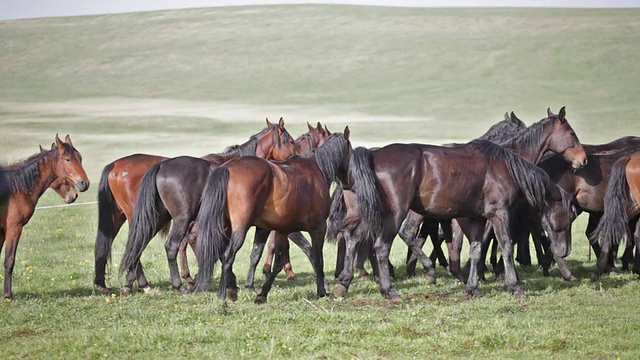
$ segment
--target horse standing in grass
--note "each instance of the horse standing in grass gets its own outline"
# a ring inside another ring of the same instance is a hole
[[[109,292],[105,282],[106,267],[109,260],[113,241],[125,221],[131,222],[140,184],[145,173],[154,165],[169,158],[160,156],[143,154],[135,154],[116,160],[105,167],[101,176],[98,194],[98,230],[95,243],[95,275],[94,284],[100,288],[103,293],[108,294]],[[232,158],[247,155],[265,156],[273,150],[273,132],[263,131],[258,134],[252,136],[249,141],[241,145],[230,147],[224,154],[211,154],[203,156],[203,159],[213,162],[221,163]],[[318,129],[308,125],[311,135],[304,134],[295,142],[304,148],[309,143],[313,143],[323,127],[318,122]],[[186,259],[186,241],[181,243],[179,250],[181,261],[182,276],[188,281],[192,281]],[[274,125],[267,120],[267,128],[274,131]],[[163,233],[169,230],[163,228]]]
[[[281,118],[278,124],[271,124],[258,135],[229,153],[207,157],[207,159],[184,156],[168,159],[153,166],[147,171],[140,184],[127,242],[120,266],[120,272],[127,272],[127,277],[122,290],[126,293],[131,293],[133,281],[137,279],[139,286],[148,292],[149,286],[139,261],[142,253],[151,239],[173,219],[171,230],[165,243],[171,278],[172,286],[183,294],[189,292],[188,288],[183,286],[178,270],[176,258],[181,242],[187,237],[193,241],[193,223],[200,207],[200,198],[210,172],[229,160],[248,154],[256,154],[257,138],[268,138],[269,144],[260,143],[263,148],[268,147],[269,151],[259,152],[262,156],[277,159],[286,159],[295,153],[295,143],[284,127],[284,122]]]
[[[197,218],[198,228],[197,232],[199,261],[199,271],[196,281],[196,291],[204,291],[208,289],[215,262],[221,258],[223,265],[218,295],[222,298],[237,299],[236,279],[232,269],[236,254],[243,244],[247,230],[253,226],[276,231],[276,264],[263,285],[261,293],[256,296],[256,303],[266,302],[268,293],[276,276],[283,266],[279,247],[290,232],[307,231],[311,237],[314,270],[316,275],[317,294],[320,298],[326,295],[324,271],[323,246],[330,203],[329,188],[331,183],[338,180],[345,182],[351,148],[348,126],[343,133],[334,133],[317,149],[282,162],[272,162],[254,157],[244,157],[229,162],[212,172],[203,193],[201,208]]]
[[[539,212],[555,246],[567,253],[570,251],[572,211],[570,196],[550,181],[547,175],[533,164],[505,149],[490,142],[477,140],[464,145],[445,147],[417,144],[391,144],[375,151],[359,148],[354,150],[349,167],[349,178],[365,178],[368,189],[353,187],[357,197],[364,229],[369,229],[373,236],[364,236],[364,239],[375,239],[374,246],[378,263],[381,294],[395,301],[402,299],[392,287],[389,274],[388,258],[390,246],[402,221],[410,209],[428,218],[444,220],[468,216],[469,222],[465,232],[471,243],[471,273],[466,284],[466,291],[473,296],[481,296],[478,287],[477,268],[480,252],[480,241],[487,219],[491,222],[504,254],[506,271],[505,284],[508,291],[522,293],[514,267],[510,231],[512,211],[520,202],[525,201]],[[334,290],[335,296],[344,296],[353,277],[352,268],[345,267]],[[342,206],[331,206],[338,210]]]
[[[16,251],[23,227],[27,224],[33,214],[38,200],[45,190],[49,187],[58,179],[62,179],[73,186],[77,186],[80,191],[86,191],[89,186],[89,181],[82,165],[82,158],[79,152],[75,149],[68,134],[63,143],[56,134],[55,143],[50,150],[40,152],[21,162],[4,167],[3,171],[10,191],[6,213],[0,217],[0,250],[5,243],[5,272],[3,296],[8,299],[13,299],[12,286],[12,274],[15,262]]]
[[[597,278],[607,271],[609,266],[608,262],[609,254],[612,245],[616,245],[621,239],[626,238],[628,242],[634,242],[636,249],[640,249],[640,230],[636,227],[635,234],[631,233],[629,225],[632,218],[640,215],[640,151],[618,159],[611,169],[604,199],[604,213],[594,233],[593,241],[600,241],[601,250],[595,275]],[[633,265],[633,272],[640,275],[640,254],[637,250]]]

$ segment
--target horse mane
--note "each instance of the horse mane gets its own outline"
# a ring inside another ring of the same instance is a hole
[[[512,139],[527,129],[527,125],[524,122],[517,118],[513,117],[501,121],[493,125],[488,129],[486,133],[479,137],[478,140],[485,140],[490,141],[494,143],[502,143]]]
[[[26,159],[13,164],[8,165],[3,168],[7,182],[11,192],[17,192],[30,193],[32,190],[40,180],[40,172],[38,164],[43,160],[51,156],[57,149],[37,153],[31,156]]]
[[[258,137],[262,135],[266,132],[270,130],[276,130],[275,132],[278,133],[277,129],[275,128],[279,126],[278,124],[273,124],[264,128],[259,132],[251,136],[245,143],[232,145],[224,149],[222,153],[215,153],[209,154],[203,157],[212,156],[231,157],[238,156],[236,157],[245,156],[255,156],[258,142]]]
[[[345,153],[347,146],[347,141],[342,133],[332,133],[320,147],[312,150],[300,155],[300,157],[307,158],[314,157],[319,167],[323,174],[328,185],[337,180],[338,170],[346,154]]]
[[[537,166],[511,151],[500,146],[484,140],[475,140],[469,143],[475,150],[488,156],[488,163],[492,163],[498,161],[504,161],[513,179],[524,194],[529,204],[541,213],[544,208],[547,195],[547,189],[553,184],[546,172]]]
[[[522,131],[510,139],[498,144],[503,146],[507,146],[520,149],[531,148],[539,144],[541,140],[542,135],[547,131],[545,127],[557,120],[557,115],[556,115],[543,119],[533,124]]]

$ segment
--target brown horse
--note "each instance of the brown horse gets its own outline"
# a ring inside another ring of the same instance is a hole
[[[235,148],[229,153],[199,158],[184,156],[169,159],[152,166],[146,173],[140,184],[130,228],[128,239],[120,266],[120,272],[128,271],[126,282],[122,289],[126,293],[130,293],[132,289],[131,285],[137,277],[138,286],[148,292],[149,287],[140,262],[140,257],[149,241],[162,229],[167,227],[173,219],[170,233],[165,244],[173,287],[183,293],[190,291],[183,286],[178,270],[176,258],[181,242],[186,238],[194,242],[195,238],[190,235],[199,207],[201,194],[210,172],[225,162],[244,154],[256,153],[257,138],[266,136],[270,139],[269,150],[257,152],[264,156],[277,159],[285,159],[295,152],[295,144],[284,127],[284,122],[282,118],[278,124],[271,124],[260,133],[246,143]]]
[[[593,241],[600,240],[601,251],[598,261],[598,265],[595,275],[599,277],[608,270],[608,256],[612,245],[616,244],[625,237],[629,242],[633,241],[638,249],[640,244],[640,232],[636,226],[636,234],[631,234],[629,225],[630,219],[640,215],[640,151],[620,158],[613,166],[609,178],[604,199],[604,213],[595,231]],[[640,255],[637,251],[633,267],[633,273],[640,274]]]
[[[266,302],[268,293],[277,274],[283,265],[278,247],[285,241],[288,233],[307,230],[311,237],[314,270],[316,274],[317,296],[322,297],[326,295],[324,271],[323,246],[330,204],[329,187],[333,181],[346,180],[348,160],[351,153],[348,126],[343,133],[334,133],[317,149],[286,161],[272,162],[255,157],[244,157],[229,162],[212,172],[202,196],[202,204],[197,220],[197,227],[199,272],[196,281],[196,291],[207,290],[215,262],[222,257],[223,266],[218,295],[222,298],[229,297],[232,301],[237,298],[236,280],[232,268],[236,254],[243,244],[247,230],[253,226],[276,231],[276,266],[264,283],[261,292],[256,298],[257,303]]]
[[[296,154],[303,154],[322,145],[331,134],[326,127],[323,129],[319,121],[315,130],[309,125],[309,134],[313,134],[306,143],[306,146],[301,146],[296,149]],[[263,273],[267,274],[271,273],[275,248],[275,232],[271,232],[268,245],[266,258],[263,267]],[[287,280],[292,280],[296,278],[290,262],[289,242],[281,244],[282,260],[284,263],[284,270],[286,274]],[[255,260],[259,259],[264,247],[256,246],[254,242],[254,247],[252,251],[251,260],[249,268],[249,274],[247,279],[252,278],[252,272],[254,273],[257,264],[254,264]],[[310,248],[310,244],[306,240],[301,234],[296,234],[295,237],[290,236],[291,240],[297,245],[306,253],[306,250]],[[246,286],[251,288],[253,281],[251,281],[251,286]],[[247,280],[247,285],[250,283]]]
[[[366,178],[360,183],[369,184],[364,188],[355,185],[351,188],[356,194],[364,230],[372,234],[363,234],[363,239],[375,239],[374,246],[377,259],[381,293],[393,300],[400,300],[400,296],[391,286],[388,263],[389,249],[402,221],[410,209],[428,218],[444,220],[462,217],[471,218],[466,233],[471,242],[471,273],[466,284],[467,293],[479,297],[477,271],[481,237],[486,220],[490,220],[504,253],[506,271],[505,286],[511,292],[522,293],[513,263],[509,224],[512,208],[524,200],[537,210],[545,220],[544,224],[554,243],[568,251],[570,247],[570,229],[572,209],[570,202],[570,196],[550,181],[547,175],[533,164],[497,145],[486,141],[476,140],[464,145],[447,147],[418,144],[391,144],[375,151],[359,148],[354,150],[349,167],[349,179]],[[334,289],[334,296],[344,296],[353,277],[352,268],[345,266]],[[342,206],[331,206],[338,211]],[[341,217],[332,213],[332,219]],[[347,250],[356,248],[347,244]],[[343,202],[338,197],[334,201]],[[353,253],[345,255],[353,257]]]
[[[101,176],[98,194],[99,219],[95,247],[95,275],[94,284],[98,286],[103,293],[109,293],[105,280],[106,266],[110,257],[112,243],[125,221],[131,222],[140,184],[145,173],[154,165],[169,158],[160,156],[143,154],[135,154],[117,160],[105,166]],[[203,156],[203,159],[220,164],[228,160],[239,156],[248,155],[266,156],[273,151],[274,142],[273,132],[264,131],[251,137],[249,141],[239,146],[229,147],[223,154],[211,154]],[[186,250],[187,242],[183,242],[179,249],[181,260],[182,276],[189,281],[191,280],[187,263]],[[312,140],[305,134],[295,141],[303,147]],[[267,120],[267,128],[273,130],[277,126]],[[278,136],[282,136],[282,130],[278,130]],[[323,128],[318,123],[320,131]]]
[[[80,154],[74,147],[68,134],[63,143],[56,134],[55,142],[51,150],[38,153],[21,162],[4,167],[4,173],[10,190],[7,211],[0,219],[0,250],[6,242],[5,253],[5,273],[3,294],[6,299],[13,299],[12,286],[12,276],[17,248],[22,229],[28,222],[33,214],[39,197],[58,179],[62,179],[68,183],[77,186],[80,191],[86,191],[89,186],[89,181],[82,165],[82,158]]]

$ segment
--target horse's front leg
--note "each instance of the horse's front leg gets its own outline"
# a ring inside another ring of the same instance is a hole
[[[6,233],[0,237],[0,251],[2,248],[2,244],[5,243],[5,256],[4,267],[5,271],[4,278],[4,284],[3,297],[9,300],[13,300],[12,285],[12,275],[15,263],[15,259],[18,243],[22,232],[23,224],[11,224],[7,221]]]
[[[286,233],[274,232],[275,236],[274,251],[273,251],[275,259],[275,265],[272,270],[268,275],[265,280],[262,286],[261,292],[256,296],[255,301],[256,304],[262,304],[267,302],[267,297],[270,290],[275,279],[279,272],[283,269],[284,265],[282,255],[282,245],[284,242],[288,242]]]
[[[505,210],[497,210],[490,220],[493,226],[494,231],[502,252],[503,261],[505,269],[504,285],[507,290],[520,295],[524,294],[519,282],[515,267],[513,252],[513,243],[510,236],[510,214],[508,210],[504,209]]]

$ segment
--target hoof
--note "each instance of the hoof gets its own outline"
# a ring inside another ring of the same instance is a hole
[[[568,282],[579,282],[580,280],[576,277],[574,275],[570,275],[570,276],[565,278],[564,276],[563,279]]]
[[[359,269],[359,271],[358,275],[360,278],[364,278],[369,277],[369,273],[364,269]]]
[[[143,287],[143,290],[145,294],[147,294],[151,292],[152,290],[153,289],[149,286],[145,286],[147,287]]]
[[[127,296],[131,295],[132,291],[132,288],[127,286],[123,287],[122,287],[120,292],[122,296]]]
[[[263,295],[257,295],[254,301],[255,304],[265,304],[267,301],[267,297]]]
[[[289,273],[291,274],[287,274],[287,278],[285,278],[289,281],[295,281],[297,278],[295,274],[293,273]]]
[[[10,302],[12,302],[14,300],[13,295],[9,293],[10,294],[4,294],[4,297],[5,301]]]
[[[337,298],[344,297],[346,295],[348,290],[347,287],[346,287],[341,284],[336,284],[334,287],[333,291],[332,293],[334,297],[339,297]]]
[[[110,293],[109,289],[105,287],[101,287],[100,289],[100,293],[103,295],[110,295]]]
[[[191,293],[193,293],[195,290],[195,284],[192,282],[187,282],[185,287],[187,288],[185,289]]]
[[[186,295],[190,293],[192,291],[189,291],[186,287],[182,286],[177,289],[180,295]]]
[[[479,298],[483,297],[483,295],[478,289],[474,289],[470,290],[467,289],[467,294],[474,298]]]
[[[231,301],[236,302],[237,300],[237,289],[233,289],[229,288],[226,291],[226,298],[230,300]]]
[[[401,303],[402,301],[402,299],[399,293],[395,292],[394,290],[390,290],[388,294],[387,295],[391,303]]]

